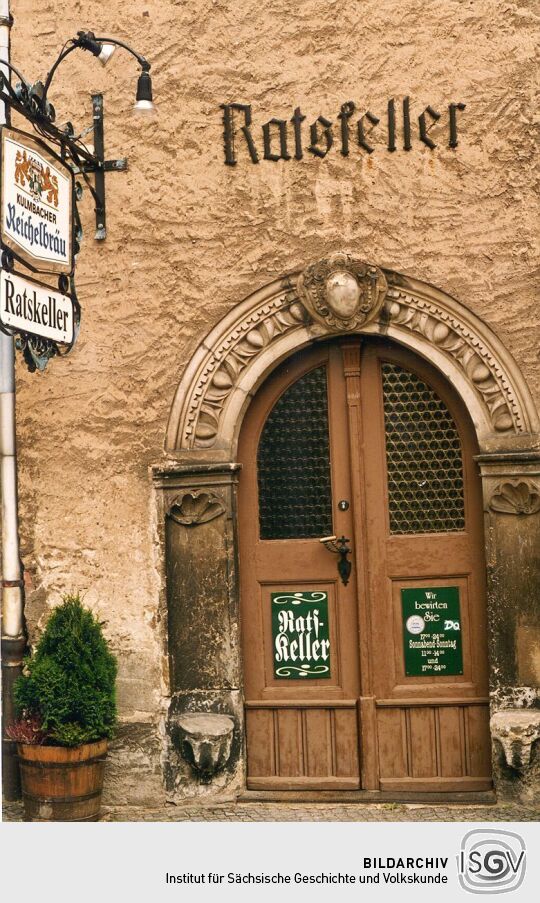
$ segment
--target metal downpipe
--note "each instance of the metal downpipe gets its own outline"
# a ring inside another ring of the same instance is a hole
[[[2,687],[2,781],[3,795],[6,800],[20,799],[20,779],[15,744],[4,735],[5,727],[13,718],[12,690],[14,682],[22,670],[22,660],[26,644],[24,624],[24,590],[19,547],[15,404],[15,378],[14,339],[0,332],[0,470],[1,526],[2,601],[1,659]],[[11,23],[9,7],[9,0],[0,0],[0,62],[9,60],[9,36]],[[0,123],[6,123],[6,111],[0,103]]]

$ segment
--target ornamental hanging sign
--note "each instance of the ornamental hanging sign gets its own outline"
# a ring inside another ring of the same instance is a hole
[[[272,627],[274,676],[278,679],[313,679],[330,678],[330,644],[328,614],[328,593],[321,591],[294,591],[288,592],[271,593]]]
[[[455,586],[408,588],[401,590],[403,621],[405,672],[406,676],[462,675],[463,670],[460,607],[459,588]]]
[[[0,328],[8,334],[17,333],[29,334],[61,344],[72,345],[75,337],[76,311],[71,297],[53,289],[49,286],[5,270],[0,270]]]
[[[46,146],[31,136],[14,129],[2,127],[1,146],[0,238],[3,247],[35,272],[58,274],[70,274],[73,270],[73,212],[74,176],[70,168]]]

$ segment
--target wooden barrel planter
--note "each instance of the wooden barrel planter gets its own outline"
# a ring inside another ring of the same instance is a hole
[[[26,821],[95,821],[99,819],[107,745],[107,739],[73,748],[55,746],[18,744],[18,750]]]

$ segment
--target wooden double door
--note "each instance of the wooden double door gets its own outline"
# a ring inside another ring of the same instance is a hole
[[[288,359],[263,385],[249,406],[240,437],[239,537],[248,788],[262,790],[379,790],[389,792],[479,791],[491,788],[483,524],[480,484],[474,460],[475,437],[466,409],[446,381],[426,362],[390,342],[353,337],[315,346]]]

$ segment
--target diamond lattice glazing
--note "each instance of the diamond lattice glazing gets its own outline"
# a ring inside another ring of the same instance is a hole
[[[332,533],[331,480],[330,473],[327,387],[326,368],[320,367],[307,373],[291,386],[278,400],[266,421],[259,444],[257,461],[258,471],[260,539],[313,538]]]
[[[463,531],[465,527],[462,456],[461,443],[454,421],[444,403],[430,387],[415,375],[391,363],[384,363],[382,367],[390,523],[390,533],[395,534],[426,533]]]

